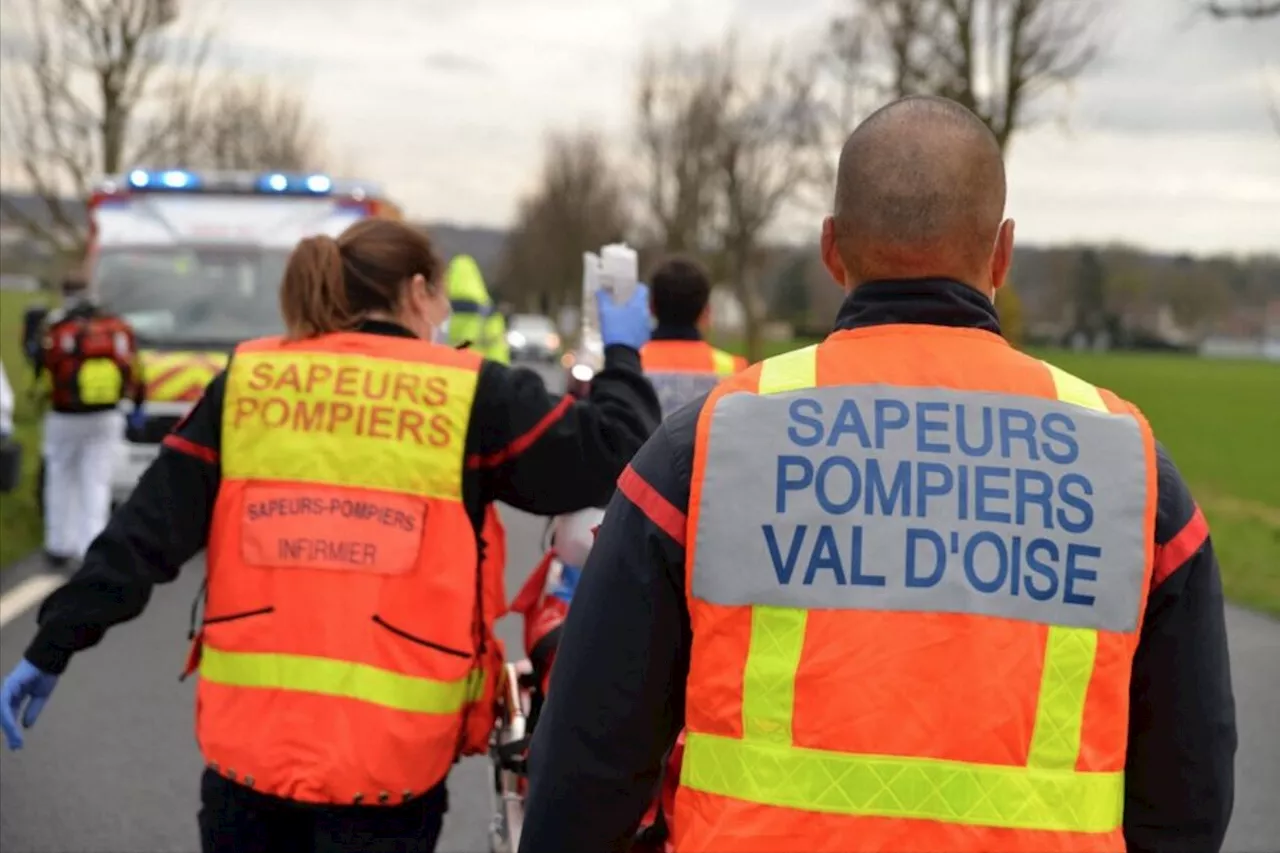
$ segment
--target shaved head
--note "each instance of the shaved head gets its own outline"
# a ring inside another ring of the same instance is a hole
[[[849,286],[872,279],[950,277],[986,290],[981,281],[991,275],[992,257],[1004,212],[1006,181],[1000,146],[988,127],[975,115],[957,102],[937,97],[917,96],[896,101],[878,110],[856,128],[843,147],[839,163],[832,226],[835,251],[844,268]]]

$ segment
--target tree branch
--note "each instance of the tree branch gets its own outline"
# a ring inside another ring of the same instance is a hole
[[[1220,2],[1220,0],[1214,0],[1205,4],[1205,8],[1212,17],[1222,20],[1233,19],[1258,20],[1280,16],[1280,3],[1273,0],[1243,0],[1233,3]]]

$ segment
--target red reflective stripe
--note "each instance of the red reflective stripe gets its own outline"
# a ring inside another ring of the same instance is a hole
[[[618,480],[618,489],[656,525],[680,545],[684,547],[686,540],[687,516],[672,504],[636,473],[629,465]]]
[[[1157,587],[1188,560],[1205,542],[1209,534],[1208,525],[1198,505],[1194,514],[1181,531],[1165,544],[1156,546],[1152,579],[1152,588]]]
[[[219,456],[216,451],[200,445],[175,434],[168,434],[163,440],[163,445],[177,451],[212,464],[218,464]]]
[[[480,468],[495,467],[508,461],[524,452],[554,425],[558,420],[564,416],[574,401],[574,397],[566,396],[559,403],[528,431],[514,440],[504,449],[486,456],[474,454],[467,458],[467,468]]]

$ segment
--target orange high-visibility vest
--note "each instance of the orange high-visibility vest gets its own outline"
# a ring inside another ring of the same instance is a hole
[[[463,748],[467,730],[492,726],[491,710],[476,702],[496,677],[486,635],[475,532],[462,502],[464,447],[481,361],[479,355],[409,339],[343,332],[297,343],[269,338],[240,345],[230,363],[222,422],[221,479],[208,550],[208,593],[200,643],[197,737],[208,766],[255,790],[292,800],[332,804],[394,805],[424,793],[441,782]]]
[[[657,340],[646,343],[641,350],[642,368],[657,392],[664,416],[710,391],[716,384],[748,366],[745,359],[720,350],[701,340]]]
[[[698,422],[688,527],[687,588],[693,639],[686,708],[687,737],[674,823],[677,849],[688,851],[910,851],[1006,853],[1121,850],[1130,673],[1151,577],[1157,488],[1154,440],[1142,414],[1114,395],[1012,349],[997,335],[978,330],[892,325],[838,332],[819,345],[764,361],[715,389]]]

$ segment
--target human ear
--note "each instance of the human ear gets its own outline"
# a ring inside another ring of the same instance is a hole
[[[838,250],[834,218],[829,216],[823,220],[820,244],[821,258],[824,266],[833,280],[843,288],[847,290],[849,286],[847,271]]]
[[[1005,283],[1012,263],[1014,244],[1015,221],[1007,218],[1001,225],[998,231],[991,261],[991,286],[993,296]]]

